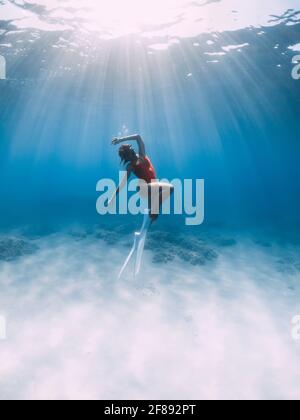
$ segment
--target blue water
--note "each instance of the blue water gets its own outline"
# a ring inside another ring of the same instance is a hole
[[[292,79],[293,57],[300,55],[300,0],[195,0],[109,0],[0,0],[0,54],[6,61],[6,79],[0,81],[0,399],[140,399],[237,399],[300,399],[299,334],[292,334],[292,320],[299,313],[300,275],[300,145],[299,138],[300,80]],[[114,136],[141,133],[159,178],[205,178],[205,224],[196,228],[185,226],[183,217],[163,216],[149,229],[139,277],[134,275],[134,259],[119,280],[118,275],[133,244],[133,233],[142,227],[142,216],[99,216],[96,211],[96,184],[102,178],[118,179],[120,160],[110,141]],[[7,322],[6,341],[1,328]]]
[[[120,132],[139,133],[145,138],[148,153],[156,166],[159,178],[204,178],[206,182],[206,223],[217,223],[245,225],[299,226],[300,218],[299,120],[300,82],[292,79],[292,58],[296,53],[288,47],[300,42],[299,15],[295,8],[269,27],[254,26],[231,31],[215,31],[186,38],[180,38],[164,50],[149,49],[152,41],[139,35],[127,35],[104,40],[89,33],[74,45],[74,29],[60,31],[33,29],[18,29],[18,21],[11,21],[1,14],[0,29],[0,54],[7,59],[7,79],[0,82],[0,182],[1,205],[1,225],[71,219],[99,220],[95,210],[96,193],[95,186],[101,177],[118,177],[119,160],[115,149],[110,146],[110,139]],[[48,21],[44,10],[30,6],[30,12]],[[243,45],[240,49],[235,48],[223,55],[217,54],[229,45]],[[62,44],[65,48],[53,48]]]

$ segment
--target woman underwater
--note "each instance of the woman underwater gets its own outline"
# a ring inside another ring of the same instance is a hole
[[[138,155],[130,144],[124,144],[119,149],[119,155],[122,162],[126,166],[127,174],[117,189],[109,203],[113,202],[117,196],[124,187],[131,176],[133,174],[142,181],[139,183],[140,190],[140,194],[142,198],[148,198],[148,203],[149,215],[152,222],[156,221],[159,215],[161,204],[174,192],[174,186],[168,183],[159,182],[157,179],[156,172],[152,163],[148,156],[146,154],[145,143],[140,135],[133,135],[130,136],[113,139],[112,144],[117,145],[125,142],[132,141],[137,142],[138,148]]]

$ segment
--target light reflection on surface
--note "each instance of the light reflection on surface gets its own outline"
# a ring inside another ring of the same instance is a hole
[[[205,33],[237,30],[249,27],[272,26],[282,22],[292,25],[300,22],[297,12],[299,5],[298,1],[292,0],[279,1],[269,0],[248,2],[237,0],[208,0],[198,1],[176,0],[151,0],[129,0],[125,1],[117,0],[106,1],[102,0],[65,0],[61,1],[55,0],[14,1],[4,0],[0,7],[2,16],[15,24],[17,28],[32,28],[46,31],[75,29],[83,32],[97,32],[101,39],[110,39],[131,34],[141,35],[148,38],[155,37],[190,37]]]

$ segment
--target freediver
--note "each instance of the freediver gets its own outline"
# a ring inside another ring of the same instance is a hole
[[[111,203],[115,200],[117,196],[125,186],[132,174],[142,181],[139,185],[140,193],[141,197],[148,199],[148,205],[149,215],[152,223],[157,220],[163,202],[170,197],[174,191],[174,186],[168,183],[158,182],[155,169],[150,159],[146,154],[145,143],[140,135],[132,135],[125,137],[117,137],[112,140],[112,145],[117,145],[121,143],[132,141],[137,142],[138,148],[138,154],[130,144],[124,144],[119,149],[119,155],[123,164],[126,165],[126,169],[127,173],[114,194],[110,202]]]

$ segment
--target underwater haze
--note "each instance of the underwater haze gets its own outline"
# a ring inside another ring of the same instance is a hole
[[[299,163],[300,79],[300,68],[300,0],[195,0],[109,0],[0,0],[0,55],[5,63],[5,76],[0,81],[0,314],[6,321],[7,338],[0,341],[0,399],[60,399],[145,398],[227,399],[300,398],[300,343],[291,337],[292,318],[300,313],[300,167]],[[159,178],[205,179],[205,223],[197,228],[186,227],[182,217],[162,216],[152,228],[147,239],[141,278],[134,279],[130,270],[122,280],[117,280],[118,272],[130,249],[133,233],[142,222],[139,216],[99,216],[96,211],[96,183],[102,178],[118,179],[120,160],[110,141],[114,136],[141,133]]]

